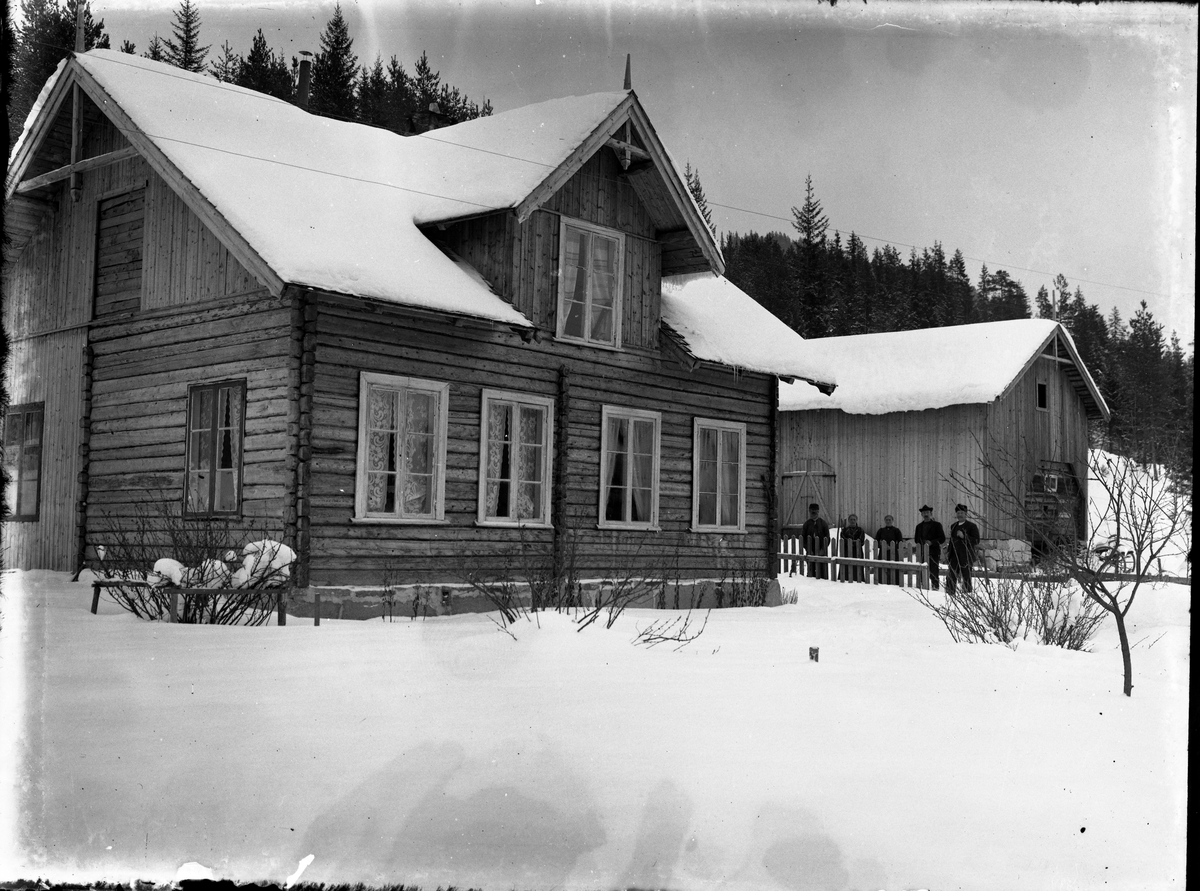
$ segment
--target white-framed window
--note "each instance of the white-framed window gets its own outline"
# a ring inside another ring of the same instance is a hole
[[[188,399],[185,487],[183,513],[189,517],[204,517],[237,515],[241,510],[246,380],[235,380],[189,386]]]
[[[695,417],[693,429],[693,507],[692,526],[695,531],[745,531],[746,428],[745,424]]]
[[[620,347],[621,331],[624,235],[618,231],[579,221],[563,218],[560,225],[560,254],[557,311],[557,336],[562,339],[615,348]]]
[[[446,383],[362,371],[360,375],[359,413],[355,518],[359,520],[405,523],[438,522],[444,520],[444,497],[449,387]]]
[[[492,525],[550,525],[551,470],[552,466],[554,404],[551,398],[496,390],[484,389],[482,393],[481,416],[478,523]]]
[[[4,463],[7,471],[7,503],[11,511],[8,521],[35,521],[39,520],[41,464],[45,407],[43,402],[9,406],[3,422]]]
[[[659,412],[603,406],[602,413],[599,525],[603,527],[638,528],[658,528],[658,504],[661,416]]]

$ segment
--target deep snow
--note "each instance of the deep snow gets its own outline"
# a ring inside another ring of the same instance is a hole
[[[107,602],[91,616],[89,587],[43,571],[4,575],[0,648],[4,677],[7,782],[4,829],[20,837],[5,848],[0,878],[41,876],[53,880],[173,879],[185,863],[199,863],[221,878],[285,880],[311,854],[303,879],[518,888],[1181,888],[1185,877],[1189,589],[1163,584],[1143,593],[1132,613],[1135,696],[1121,696],[1121,661],[1109,621],[1089,654],[1023,644],[1017,648],[952,643],[941,625],[899,589],[788,578],[799,602],[778,608],[713,611],[701,638],[681,650],[634,646],[631,637],[663,612],[629,612],[611,629],[576,630],[569,617],[553,614],[517,626],[515,642],[483,614],[398,622],[305,622],[257,628],[198,627],[139,622]]]

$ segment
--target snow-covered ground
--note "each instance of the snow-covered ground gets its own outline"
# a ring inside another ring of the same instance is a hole
[[[403,882],[503,889],[608,888],[855,889],[1183,888],[1185,874],[1189,633],[1189,589],[1168,583],[1145,590],[1131,612],[1135,695],[1125,698],[1113,624],[1107,621],[1089,654],[1043,647],[954,644],[940,623],[897,588],[790,579],[798,602],[780,608],[713,611],[701,638],[679,651],[631,644],[637,630],[665,614],[640,610],[579,633],[568,617],[552,614],[515,628],[515,641],[483,614],[390,623],[291,620],[285,627],[233,628],[142,623],[106,601],[90,615],[90,588],[56,573],[30,572],[4,575],[0,651],[4,781],[0,879],[172,880],[183,863],[199,864],[220,878],[284,881],[311,854],[303,881]]]

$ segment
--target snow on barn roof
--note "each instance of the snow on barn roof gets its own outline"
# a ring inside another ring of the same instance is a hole
[[[991,402],[998,399],[1055,338],[1077,370],[1077,387],[1092,412],[1107,415],[1107,406],[1080,359],[1068,331],[1057,322],[1043,319],[1024,319],[915,330],[804,340],[810,358],[824,373],[831,373],[839,386],[828,396],[803,383],[780,385],[779,409],[783,411],[838,409],[851,414],[880,414],[941,408],[953,405]]]
[[[781,376],[834,383],[836,378],[806,348],[814,341],[807,341],[723,276],[698,274],[664,278],[662,293],[662,321],[685,340],[689,352],[698,359]]]

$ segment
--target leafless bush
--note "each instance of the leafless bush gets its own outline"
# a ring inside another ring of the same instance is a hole
[[[931,611],[940,619],[956,642],[999,643],[1013,647],[1021,640],[1032,638],[1040,643],[1075,650],[1084,650],[1104,619],[1104,610],[1086,598],[1076,595],[1070,586],[1034,573],[1025,573],[1012,577],[976,579],[972,590],[934,599],[929,592],[919,589],[906,589],[910,596]]]
[[[178,505],[164,497],[155,501],[135,503],[133,516],[123,521],[105,513],[104,530],[90,566],[102,580],[128,583],[106,588],[114,602],[145,621],[169,618],[172,600],[176,600],[176,622],[191,624],[237,624],[260,625],[266,622],[277,604],[278,588],[289,581],[292,552],[264,532],[234,531],[227,520],[185,520]]]
[[[723,561],[721,579],[716,588],[716,604],[717,608],[728,607],[758,607],[766,605],[771,580],[758,571],[750,557],[743,555],[738,557],[731,557]]]
[[[694,615],[690,609],[687,613],[653,621],[647,626],[639,629],[633,640],[634,645],[643,645],[650,648],[664,644],[674,644],[673,649],[678,650],[700,637],[706,627],[710,611],[705,611],[700,626],[696,628]]]

